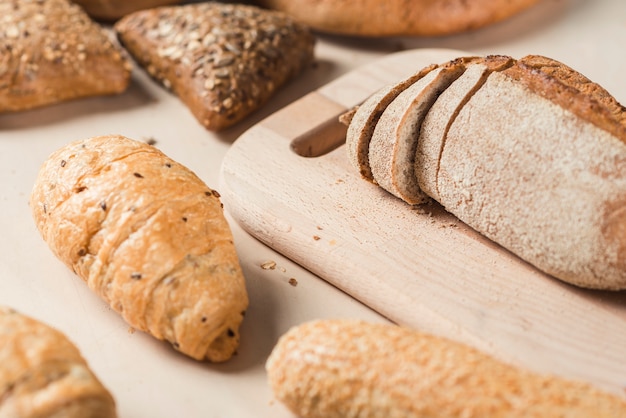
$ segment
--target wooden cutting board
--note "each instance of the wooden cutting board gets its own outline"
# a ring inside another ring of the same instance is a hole
[[[233,145],[223,162],[219,187],[225,207],[233,218],[248,232],[266,244],[395,322],[462,341],[501,358],[537,370],[590,381],[621,394],[626,395],[626,292],[604,292],[579,289],[547,276],[469,228],[436,204],[413,208],[362,179],[347,161],[344,144],[346,128],[337,122],[337,115],[362,101],[380,87],[398,80],[431,63],[444,61],[465,54],[459,51],[424,49],[396,53],[345,75],[279,111],[244,133]]]

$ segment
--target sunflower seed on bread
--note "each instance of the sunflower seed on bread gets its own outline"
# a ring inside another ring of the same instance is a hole
[[[21,111],[78,98],[121,93],[128,87],[132,66],[126,55],[105,30],[96,23],[78,6],[67,0],[7,0],[0,3],[0,112]]]
[[[31,318],[5,306],[0,306],[0,417],[25,418],[57,417],[70,418],[113,418],[117,417],[115,402],[112,396],[93,373],[75,345],[61,332],[35,319]]]
[[[209,2],[203,3],[166,7],[135,12],[118,21],[115,28],[119,38],[136,60],[152,76],[176,94],[203,126],[210,130],[221,130],[236,123],[261,106],[288,80],[301,72],[313,58],[314,38],[308,28],[293,21],[284,14],[244,5]]]

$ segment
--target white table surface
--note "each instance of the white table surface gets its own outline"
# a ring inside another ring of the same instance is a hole
[[[251,237],[229,217],[246,279],[250,298],[250,306],[241,330],[242,338],[239,354],[229,362],[221,364],[198,363],[176,352],[167,345],[139,331],[135,332],[52,254],[35,229],[28,205],[28,197],[40,165],[50,153],[71,140],[112,133],[119,133],[139,140],[156,139],[156,145],[171,157],[192,169],[211,187],[218,187],[221,160],[231,144],[241,133],[267,115],[354,68],[401,49],[418,48],[453,48],[477,54],[505,54],[518,57],[528,54],[542,54],[562,61],[604,86],[622,103],[626,103],[626,3],[622,0],[543,0],[538,6],[507,21],[467,34],[436,38],[361,39],[320,36],[316,48],[317,64],[283,89],[260,111],[235,127],[221,133],[211,133],[202,128],[179,101],[137,70],[131,88],[121,96],[81,100],[23,113],[0,115],[0,304],[10,306],[60,329],[77,345],[95,372],[115,397],[120,417],[204,417],[291,417],[290,413],[272,398],[264,370],[264,363],[278,337],[292,326],[315,318],[346,317],[385,321],[382,317]],[[276,269],[264,269],[261,265],[274,260]],[[289,284],[290,277],[297,280],[297,287]]]

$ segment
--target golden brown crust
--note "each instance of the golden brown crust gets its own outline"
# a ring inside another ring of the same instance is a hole
[[[556,417],[583,418],[592,416],[605,418],[623,416],[626,412],[626,401],[616,396],[600,391],[588,384],[530,372],[499,361],[470,347],[452,341],[393,325],[368,323],[354,320],[318,320],[295,327],[282,336],[272,352],[266,365],[269,382],[276,398],[301,418],[336,418],[356,415],[362,418],[387,417],[422,418],[433,417],[454,417],[477,418],[492,417],[523,418]]]
[[[83,97],[122,93],[130,83],[131,65],[123,51],[102,28],[92,21],[82,9],[66,0],[33,1],[21,0],[11,0],[0,3],[0,108],[0,112],[20,111]]]
[[[492,1],[476,0],[453,0],[449,1],[433,0],[389,0],[385,1],[373,0],[346,0],[339,2],[334,0],[255,0],[259,5],[288,13],[296,19],[320,31],[348,35],[371,36],[435,36],[452,34],[480,28],[508,18],[537,3],[540,0],[496,0]]]
[[[202,125],[211,130],[221,130],[236,123],[265,103],[285,82],[301,72],[313,58],[314,38],[308,28],[294,22],[284,14],[242,5],[231,5],[209,2],[205,3],[160,8],[136,12],[120,20],[114,27],[121,41],[148,73],[173,91],[187,106]]]
[[[248,302],[244,280],[235,249],[232,234],[224,217],[218,193],[208,187],[194,173],[169,158],[152,146],[120,136],[111,135],[73,142],[53,153],[42,166],[31,197],[31,208],[38,228],[53,252],[81,278],[133,327],[170,342],[176,349],[198,360],[225,361],[233,355],[239,343],[238,329]]]
[[[609,92],[580,73],[560,62],[553,59],[537,55],[529,55],[518,60],[516,64],[508,69],[504,73],[526,86],[533,92],[547,99],[572,112],[581,118],[614,135],[626,144],[626,108],[618,102]]]
[[[0,307],[0,416],[18,418],[60,417],[67,418],[116,418],[115,402],[112,396],[91,371],[75,346],[60,332],[38,321],[18,313],[10,308]]]
[[[113,21],[133,12],[140,10],[181,3],[182,0],[101,0],[72,0],[76,3],[83,7],[89,15],[98,20],[109,21]]]

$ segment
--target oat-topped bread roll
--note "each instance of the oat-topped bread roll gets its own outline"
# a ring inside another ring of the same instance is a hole
[[[0,306],[0,418],[40,418],[47,417],[70,418],[113,418],[117,417],[114,399],[93,373],[79,351],[67,337],[57,330],[36,320],[21,314],[10,308]]]
[[[80,7],[67,0],[5,0],[0,3],[0,113],[26,110],[77,98],[122,93],[129,85],[132,66],[124,52],[104,29],[90,19]]]
[[[76,3],[82,6],[89,15],[96,19],[106,21],[113,21],[133,12],[156,7],[181,3],[183,0],[72,0]]]
[[[341,418],[348,417],[371,418],[385,417],[412,418],[538,418],[557,417],[580,418],[614,418],[626,416],[626,401],[615,395],[601,391],[586,383],[547,375],[542,375],[507,364],[465,345],[453,341],[394,325],[369,323],[355,320],[316,320],[293,328],[281,337],[268,359],[266,366],[270,385],[276,398],[301,418]]]
[[[254,0],[256,4],[272,9],[286,12],[299,21],[319,31],[337,34],[363,36],[437,36],[458,33],[483,27],[506,19],[534,5],[540,0],[430,0],[341,0]]]
[[[220,130],[236,123],[265,103],[282,84],[302,71],[313,58],[314,38],[306,27],[293,21],[282,13],[266,11],[252,6],[207,2],[182,6],[174,6],[136,12],[123,18],[114,26],[120,40],[147,72],[173,91],[188,107],[201,124],[211,130]]]
[[[30,203],[36,225],[53,252],[132,326],[171,343],[176,349],[197,360],[224,361],[233,355],[239,344],[239,327],[248,304],[248,298],[231,231],[224,216],[218,193],[207,186],[190,170],[169,158],[153,146],[120,136],[110,135],[72,142],[53,153],[42,166],[32,193]]]

